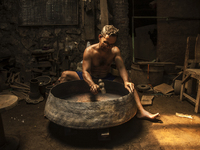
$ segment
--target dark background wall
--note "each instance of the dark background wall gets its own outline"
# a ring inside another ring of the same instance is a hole
[[[0,3],[0,15],[1,19],[0,24],[0,57],[5,57],[10,56],[14,57],[16,63],[15,65],[21,68],[23,67],[28,68],[31,63],[32,58],[31,54],[33,50],[41,48],[45,46],[55,49],[54,56],[58,64],[60,71],[70,69],[69,66],[64,65],[63,61],[67,59],[76,64],[82,60],[82,54],[86,46],[87,41],[91,41],[91,44],[98,42],[97,36],[100,32],[101,29],[99,25],[100,23],[101,25],[99,0],[89,1],[91,0],[79,1],[78,8],[78,25],[64,25],[56,26],[58,25],[44,26],[20,26],[18,21],[19,17],[19,0],[14,1],[12,0],[2,0]],[[144,25],[152,24],[156,25],[157,34],[156,37],[156,46],[151,50],[155,51],[155,55],[151,56],[151,61],[154,57],[161,61],[167,61],[174,62],[178,65],[183,65],[184,55],[186,44],[186,37],[192,35],[196,36],[199,32],[200,25],[199,23],[200,13],[199,11],[200,1],[196,0],[171,0],[167,1],[157,0],[153,8],[149,4],[153,1],[149,0],[143,0],[139,2],[132,0],[108,0],[109,18],[109,23],[114,25],[120,29],[120,35],[117,44],[120,47],[125,64],[128,69],[130,68],[132,61],[133,51],[131,43],[132,29],[133,26],[138,27],[142,26],[141,22],[135,22],[131,25],[133,15],[146,15],[148,14],[152,16],[156,15],[159,17],[170,17],[167,19],[158,19],[152,23],[152,20],[147,21]]]
[[[186,40],[188,36],[197,36],[197,35],[200,31],[200,1],[196,0],[171,0],[165,1],[161,0],[157,0],[157,16],[165,17],[169,17],[169,19],[158,19],[157,22],[157,29],[158,33],[157,40],[158,43],[157,48],[157,57],[158,57],[160,61],[168,61],[175,62],[177,66],[178,65],[183,65],[186,46]]]
[[[152,61],[156,59],[157,55],[156,56],[157,40],[157,18],[156,20],[157,14],[157,8],[156,1],[148,0],[141,0],[139,1],[134,1],[133,12],[134,16],[132,17],[133,27],[132,33],[132,37],[134,37],[134,61]]]
[[[74,55],[71,61],[78,62],[82,59],[80,54],[84,51],[86,43],[88,39],[85,38],[85,31],[82,27],[82,21],[81,17],[82,7],[82,3],[79,3],[78,9],[79,14],[78,15],[79,21],[79,25],[50,25],[24,26],[20,26],[19,21],[20,6],[19,8],[20,1],[18,0],[14,1],[10,0],[2,0],[0,3],[0,15],[1,19],[0,24],[0,39],[1,37],[0,46],[0,57],[5,57],[10,56],[15,58],[16,64],[20,68],[24,67],[29,69],[32,57],[31,53],[36,49],[41,49],[45,47],[55,49],[54,55],[54,59],[58,59],[58,57],[61,61],[71,52],[70,56]],[[70,69],[66,67],[62,69]],[[94,7],[90,8],[94,10]],[[96,14],[92,14],[93,17]],[[63,64],[60,62],[60,66]],[[84,5],[87,6],[87,4]],[[96,39],[91,39],[94,40]]]
[[[76,64],[82,60],[82,55],[88,41],[92,44],[98,42],[98,34],[100,33],[101,27],[100,0],[84,0],[86,1],[78,0],[78,25],[30,25],[25,25],[21,26],[19,22],[20,10],[20,3],[24,1],[15,0],[17,1],[8,0],[2,0],[0,3],[0,15],[1,19],[0,24],[0,36],[2,40],[0,42],[0,56],[3,57],[11,56],[15,59],[16,63],[15,65],[21,68],[30,68],[32,59],[32,51],[37,49],[41,49],[45,47],[54,49],[55,51],[53,54],[58,67],[59,67],[60,71],[70,69],[76,69]],[[114,1],[110,0],[111,4],[108,9],[110,10],[109,17],[110,24],[113,24],[120,28],[120,39],[117,44],[120,48],[122,52],[122,56],[125,62],[126,67],[129,69],[133,58],[129,54],[133,52],[129,47],[132,42],[127,39],[130,39],[129,31],[129,27],[128,8],[129,7],[128,0],[125,1],[123,0]],[[66,66],[66,59],[70,61],[70,64],[74,64],[74,67]],[[117,15],[121,15],[120,19]]]

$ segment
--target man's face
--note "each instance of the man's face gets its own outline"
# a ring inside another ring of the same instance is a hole
[[[115,45],[115,41],[116,43],[117,37],[115,36],[111,36],[107,35],[103,36],[104,35],[99,35],[100,47],[106,49],[112,49]]]

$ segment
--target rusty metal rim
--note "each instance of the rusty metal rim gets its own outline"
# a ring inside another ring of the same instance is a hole
[[[132,119],[136,114],[137,112],[137,108],[136,103],[135,106],[131,109],[133,109],[133,113],[126,119],[125,120],[121,120],[120,122],[113,123],[108,125],[102,126],[93,126],[87,125],[89,126],[85,125],[87,126],[80,126],[70,125],[67,123],[66,122],[64,123],[59,122],[59,119],[52,115],[52,113],[50,113],[46,108],[44,112],[45,115],[48,119],[56,124],[66,127],[70,128],[79,129],[99,129],[112,127],[120,125],[125,123]],[[81,104],[79,102],[67,101],[65,102],[70,103],[77,103]],[[129,94],[125,96],[122,97],[129,97],[131,96],[132,98],[131,94]],[[101,103],[105,101],[99,101],[97,102],[91,102],[94,103]],[[89,105],[89,103],[84,103],[84,104],[88,105],[87,104]],[[50,96],[53,94],[51,93],[48,95]],[[113,101],[112,99],[111,101]],[[58,102],[58,99],[57,100]]]
[[[116,126],[124,123],[128,121],[135,116],[136,112],[137,112],[137,108],[133,95],[129,93],[127,91],[122,84],[116,84],[116,82],[113,82],[110,87],[111,88],[119,88],[115,86],[118,85],[124,90],[120,90],[128,94],[125,94],[119,98],[107,100],[107,101],[84,102],[71,101],[65,100],[59,97],[55,97],[62,93],[57,94],[57,93],[55,95],[55,91],[56,91],[60,92],[59,88],[62,88],[66,86],[73,91],[75,90],[67,83],[53,87],[47,99],[44,112],[45,116],[51,121],[62,126],[78,129],[89,129],[106,128]],[[83,86],[79,86],[85,90],[85,89],[84,85]],[[74,84],[76,82],[73,82],[73,86]],[[79,82],[83,83],[83,81]]]

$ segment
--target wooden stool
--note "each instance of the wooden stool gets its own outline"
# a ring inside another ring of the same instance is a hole
[[[180,100],[183,100],[184,97],[191,101],[195,104],[195,109],[193,110],[197,113],[200,112],[200,65],[199,67],[200,61],[200,34],[198,34],[197,37],[191,37],[191,36],[187,38],[187,45],[185,55],[185,60],[184,65],[182,82],[180,94]],[[187,87],[187,91],[186,89]],[[193,95],[194,93],[194,97]]]
[[[3,125],[2,116],[1,118],[1,113],[16,106],[16,105],[18,101],[18,97],[14,95],[0,95],[0,150],[13,150],[18,148],[19,142],[18,138],[11,136],[5,137],[5,135]]]

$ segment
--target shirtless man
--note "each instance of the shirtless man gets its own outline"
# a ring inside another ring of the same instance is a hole
[[[152,114],[145,110],[141,104],[140,99],[136,90],[133,83],[128,80],[128,74],[124,65],[123,60],[121,56],[119,48],[115,45],[115,43],[117,39],[117,35],[119,30],[112,25],[107,25],[103,27],[103,28],[100,35],[98,37],[99,39],[99,43],[94,44],[86,48],[83,55],[82,73],[78,73],[74,71],[65,71],[61,74],[60,83],[68,81],[84,79],[88,84],[90,86],[90,90],[93,94],[97,94],[98,92],[98,85],[93,82],[93,78],[102,79],[106,79],[108,76],[112,78],[112,77],[109,73],[110,68],[113,61],[114,61],[121,77],[123,81],[125,87],[129,92],[133,94],[137,105],[138,110],[137,115],[138,118],[143,118],[153,120],[160,115],[158,114],[160,113]]]

